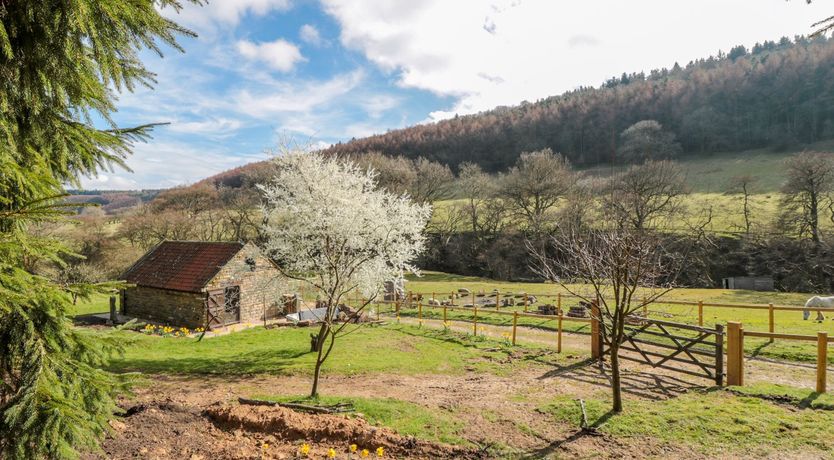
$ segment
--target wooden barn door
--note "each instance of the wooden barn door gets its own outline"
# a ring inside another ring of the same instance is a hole
[[[240,322],[240,286],[231,286],[222,290],[212,291],[208,292],[207,306],[208,328],[216,327],[220,327]]]

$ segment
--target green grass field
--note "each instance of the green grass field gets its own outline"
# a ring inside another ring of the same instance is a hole
[[[719,452],[726,456],[730,452],[743,453],[744,457],[763,458],[776,447],[799,453],[808,448],[805,453],[809,458],[828,455],[834,430],[834,397],[776,385],[755,385],[743,388],[742,393],[737,392],[735,386],[726,391],[713,389],[686,393],[673,398],[657,401],[644,400],[628,402],[624,413],[612,416],[609,412],[610,400],[604,392],[585,400],[589,423],[596,425],[603,433],[617,437],[650,438],[677,445],[690,446],[697,452],[712,456]],[[555,420],[579,426],[580,412],[576,399],[561,397],[539,407],[540,412],[552,414]],[[775,396],[788,396],[796,400],[780,406],[766,399]],[[809,407],[823,410],[800,410]]]
[[[620,415],[607,414],[610,393],[603,387],[584,397],[590,421],[612,439],[628,439],[686,447],[703,454],[768,456],[788,452],[820,456],[834,447],[834,397],[792,387],[758,384],[750,386],[688,391],[670,398],[657,400],[626,396],[626,411]],[[386,375],[430,375],[473,376],[488,374],[510,379],[528,369],[544,373],[556,368],[570,368],[588,357],[588,353],[561,354],[546,353],[539,347],[507,345],[504,341],[400,324],[365,326],[343,338],[324,368],[324,374],[379,378],[382,386]],[[309,335],[315,328],[273,328],[256,327],[226,335],[205,339],[150,336],[138,332],[122,331],[116,333],[129,341],[125,354],[111,363],[113,371],[200,377],[206,373],[238,380],[261,374],[309,376],[312,372],[313,354],[309,352]],[[370,423],[423,439],[472,446],[472,439],[464,436],[464,424],[455,409],[394,399],[350,396],[337,389],[316,401],[294,394],[271,393],[262,389],[252,391],[245,396],[276,401],[350,402]],[[574,395],[569,390],[555,398],[542,393],[539,387],[532,383],[518,394],[508,393],[505,397],[522,407],[552,418],[554,423],[578,426],[579,409]],[[422,282],[445,287],[463,280],[435,273],[436,280]],[[470,279],[465,282],[487,286],[490,281]],[[504,420],[487,411],[482,415],[486,419]],[[530,427],[517,429],[535,434]],[[759,294],[749,293],[745,298],[750,299]]]
[[[312,404],[327,404],[348,403],[367,420],[374,425],[392,428],[402,435],[413,436],[424,440],[435,441],[459,445],[470,444],[465,439],[461,438],[459,434],[463,427],[463,422],[455,417],[453,413],[445,411],[433,411],[416,404],[391,398],[367,398],[357,397],[323,396],[312,398],[305,396],[289,396],[259,395],[255,394],[252,398],[280,402],[296,402]]]
[[[720,233],[742,231],[744,226],[741,194],[728,194],[730,181],[736,176],[749,175],[757,178],[751,189],[752,226],[754,231],[768,231],[776,221],[779,209],[780,190],[785,178],[785,160],[797,151],[777,153],[766,150],[753,150],[740,152],[720,152],[682,157],[678,160],[684,172],[686,185],[690,193],[680,198],[680,205],[685,218],[675,230],[685,230],[688,223],[693,225],[702,222],[705,209],[712,208],[712,220],[705,229]],[[435,202],[434,222],[443,222],[451,208],[457,204],[462,204],[464,200],[446,200]],[[592,177],[606,177],[624,167],[598,166],[579,170],[585,174]],[[824,142],[808,147],[809,150],[834,151],[834,142]],[[820,225],[827,230],[834,230],[834,225],[824,218]],[[466,222],[461,222],[460,230],[466,229]]]
[[[71,305],[67,313],[71,317],[96,313],[102,313],[109,312],[109,296],[102,294],[96,294],[88,301],[79,300],[76,305]]]
[[[665,304],[662,300],[730,304],[769,304],[800,307],[813,294],[713,289],[698,289],[680,288],[670,292],[659,302],[648,307],[649,317],[688,324],[698,324],[698,306]],[[421,293],[427,301],[433,294],[440,299],[446,299],[459,288],[466,288],[475,293],[490,293],[497,288],[503,297],[525,293],[538,295],[538,304],[557,304],[557,292],[567,293],[564,288],[555,284],[533,283],[514,283],[434,272],[424,272],[420,278],[410,276],[405,288],[415,293]],[[816,359],[816,344],[811,342],[780,340],[770,343],[765,339],[745,338],[746,353],[776,358],[811,362]],[[728,321],[740,321],[746,330],[767,332],[769,327],[769,312],[764,310],[717,307],[704,307],[704,325],[724,324]],[[834,337],[834,311],[821,323],[811,320],[803,320],[801,311],[775,311],[774,316],[774,332],[781,333],[815,335],[819,332],[826,332]],[[508,315],[498,315],[479,309],[478,320],[482,324],[512,325],[512,317]],[[553,330],[557,327],[555,318],[551,320],[538,318],[519,318],[517,324]],[[585,323],[565,321],[563,327],[565,331],[586,333],[590,327]],[[449,311],[446,318],[470,321],[473,316],[470,312]],[[423,308],[425,318],[442,318],[442,310]],[[562,306],[565,310],[579,301],[574,298],[562,297]],[[523,306],[501,307],[502,311],[523,311]],[[402,316],[416,316],[416,309],[400,311]],[[471,297],[456,302],[471,302]],[[830,354],[829,361],[834,363],[834,354]],[[527,310],[535,312],[534,306]]]
[[[112,361],[111,369],[121,372],[134,371],[148,373],[243,375],[248,374],[311,375],[315,357],[310,351],[310,335],[319,329],[286,327],[270,329],[256,327],[242,331],[199,341],[194,338],[161,337],[128,332],[122,334],[133,341],[122,356]],[[359,333],[351,333],[341,339],[323,368],[323,372],[346,375],[360,375],[378,373],[408,374],[433,373],[460,374],[466,369],[477,369],[484,372],[499,373],[512,373],[512,366],[496,366],[493,361],[511,352],[510,348],[499,346],[500,342],[477,337],[434,330],[425,330],[405,325],[362,327]],[[553,362],[559,362],[562,357],[552,357]]]

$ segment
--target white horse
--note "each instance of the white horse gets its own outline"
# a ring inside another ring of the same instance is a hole
[[[814,296],[807,300],[805,304],[805,308],[807,309],[803,311],[803,319],[805,320],[809,319],[810,315],[810,310],[807,310],[809,308],[819,308],[834,309],[834,296],[828,297],[824,297]],[[821,311],[817,311],[817,316],[816,320],[821,321],[825,319]]]

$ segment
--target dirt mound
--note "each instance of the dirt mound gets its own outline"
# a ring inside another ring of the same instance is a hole
[[[124,417],[113,419],[110,423],[112,430],[102,444],[102,452],[84,454],[83,459],[178,459],[195,460],[220,459],[224,460],[237,459],[260,459],[260,440],[242,438],[234,433],[226,432],[216,427],[200,413],[198,408],[190,407],[168,400],[150,402],[128,408]]]
[[[233,430],[237,429],[271,435],[284,442],[305,441],[314,444],[322,444],[342,447],[355,444],[361,449],[365,448],[372,452],[379,447],[383,447],[385,451],[397,457],[438,458],[478,458],[477,452],[457,447],[434,443],[400,435],[390,429],[373,426],[363,419],[334,414],[306,414],[282,407],[216,404],[203,411],[219,427]]]

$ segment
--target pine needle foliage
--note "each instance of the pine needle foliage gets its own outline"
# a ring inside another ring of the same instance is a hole
[[[26,228],[34,222],[64,218],[67,208],[62,202],[64,184],[77,184],[80,176],[93,176],[102,170],[123,167],[134,143],[147,139],[153,124],[120,128],[112,119],[119,93],[155,83],[154,75],[143,66],[138,54],[147,48],[161,55],[163,45],[179,49],[176,38],[194,34],[159,13],[165,7],[178,12],[183,3],[176,0],[0,0],[0,459],[75,458],[80,450],[95,449],[115,408],[114,396],[125,388],[125,380],[102,369],[121,345],[114,337],[75,329],[66,313],[71,302],[67,288],[27,270],[32,259],[60,262],[69,251],[60,242],[31,236]],[[103,288],[107,286],[72,286],[74,293],[83,297]]]

